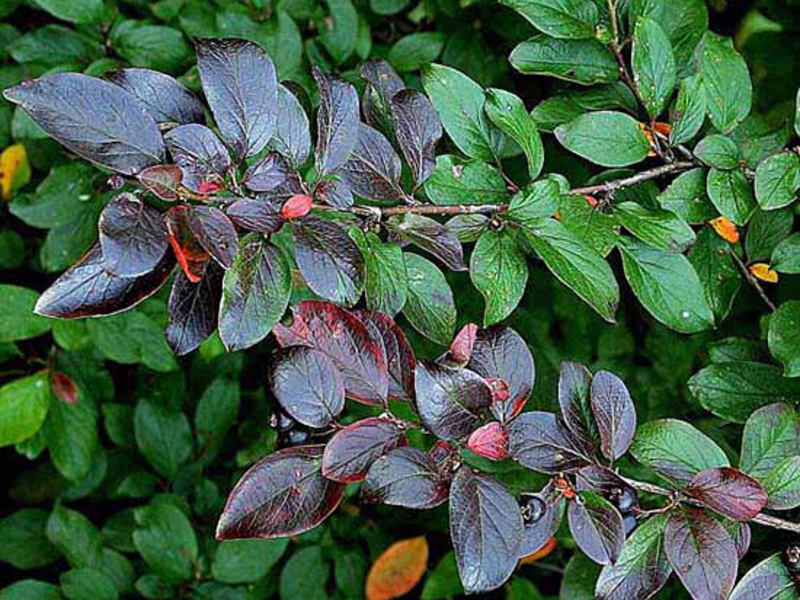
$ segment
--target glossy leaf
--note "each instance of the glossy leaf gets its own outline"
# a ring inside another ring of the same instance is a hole
[[[51,390],[46,372],[35,374],[13,380],[0,386],[0,446],[4,446],[19,443],[35,435],[40,429],[46,418],[51,402]]]
[[[313,193],[316,200],[337,208],[348,208],[354,204],[354,198],[352,190],[348,181],[343,178],[335,175],[333,178],[327,180],[319,181],[316,185]]]
[[[375,232],[366,232],[353,228],[348,232],[358,246],[364,259],[364,287],[366,304],[368,308],[394,315],[402,309],[405,304],[408,293],[408,280],[406,272],[405,260],[399,244],[392,242],[383,242]]]
[[[423,335],[441,345],[447,345],[452,337],[456,321],[456,309],[452,292],[444,276],[435,264],[415,254],[404,253],[408,279],[408,297],[402,313],[415,329]]]
[[[733,47],[732,42],[713,33],[707,32],[695,52],[695,59],[706,95],[707,109],[712,123],[720,132],[725,133],[730,131],[749,114],[751,107],[752,86],[747,66],[744,60]]]
[[[552,413],[536,411],[522,413],[509,426],[509,455],[525,467],[539,472],[555,474],[579,469],[590,462],[586,455],[586,451],[573,436],[556,418]]]
[[[645,17],[638,20],[634,30],[631,62],[636,86],[648,112],[652,118],[657,117],[663,110],[671,96],[676,83],[676,66],[671,42],[659,24],[653,19]]]
[[[742,276],[731,255],[733,251],[729,243],[709,228],[703,228],[698,233],[696,242],[688,254],[687,258],[699,276],[708,303],[712,310],[717,321],[722,321],[729,313],[742,285]]]
[[[175,124],[204,123],[204,106],[197,98],[175,79],[161,72],[149,69],[139,68],[127,68],[112,72],[107,76],[111,82],[121,87],[133,95],[144,104],[147,110],[159,124]]]
[[[791,510],[800,506],[800,454],[786,458],[777,464],[762,480],[763,487],[769,498],[767,508],[774,510]]]
[[[744,427],[739,465],[740,469],[755,478],[762,479],[786,457],[800,454],[800,420],[794,407],[785,403],[775,403],[760,408],[749,416]]]
[[[521,300],[528,278],[528,269],[525,257],[518,247],[514,236],[508,231],[494,231],[490,230],[483,233],[476,244],[470,259],[470,275],[472,282],[484,297],[486,304],[483,325],[488,326],[502,320],[511,314]]]
[[[564,360],[561,364],[558,386],[558,399],[562,417],[567,428],[588,447],[592,447],[599,436],[590,400],[590,386],[592,382],[592,374],[585,366],[579,363]]]
[[[524,74],[533,74],[550,76],[586,85],[616,82],[619,77],[619,67],[611,52],[599,41],[594,39],[574,40],[559,39],[544,35],[537,35],[517,45],[510,54],[509,61],[514,68]]]
[[[361,76],[368,84],[365,88],[363,98],[363,110],[366,123],[388,135],[394,130],[395,124],[391,109],[391,99],[405,87],[404,83],[390,64],[383,60],[370,59],[362,64],[359,71]]]
[[[691,227],[679,216],[671,211],[655,209],[648,209],[634,202],[622,202],[615,206],[614,214],[621,225],[639,239],[645,243],[658,248],[675,252],[683,252],[694,244],[696,240],[695,234]]]
[[[287,161],[279,154],[271,152],[267,154],[260,160],[248,169],[243,178],[243,183],[249,190],[257,192],[267,192],[276,188],[285,182],[291,174],[291,168]]]
[[[183,273],[178,273],[173,284],[168,301],[169,321],[166,330],[167,341],[175,353],[179,355],[187,354],[196,348],[213,333],[217,326],[223,270],[210,261],[206,265],[200,281],[193,284]]]
[[[579,39],[586,38],[591,38],[595,36],[595,30],[599,23],[599,12],[597,6],[593,2],[586,0],[503,0],[502,3],[518,12],[539,30],[555,38]]]
[[[467,448],[481,457],[496,461],[505,459],[508,455],[508,433],[506,428],[498,422],[491,422],[473,431],[467,442]]]
[[[760,162],[756,170],[755,181],[755,195],[759,205],[764,210],[772,210],[790,205],[796,198],[800,186],[800,156],[792,152],[784,152],[768,157]]]
[[[362,497],[368,501],[416,509],[430,509],[442,504],[447,498],[449,486],[432,459],[419,449],[411,447],[401,447],[393,450],[375,460],[370,467],[361,490]]]
[[[780,555],[775,554],[760,562],[742,577],[730,595],[730,600],[760,600],[764,598],[770,598],[776,600],[790,600],[796,595],[794,582]]]
[[[717,467],[704,470],[694,476],[686,489],[687,494],[719,513],[734,520],[747,521],[759,513],[767,504],[767,495],[762,486],[755,479],[736,469],[728,467]]]
[[[230,269],[232,265],[238,249],[238,237],[233,224],[227,216],[219,208],[208,206],[193,206],[188,216],[187,223],[191,232],[205,251],[224,269]]]
[[[713,168],[709,172],[707,178],[707,194],[711,201],[720,213],[737,225],[745,225],[757,207],[752,188],[745,176],[740,170],[731,170],[725,171]]]
[[[320,105],[317,117],[317,143],[315,153],[317,170],[320,176],[332,173],[344,164],[358,141],[359,135],[359,105],[357,93],[351,84],[329,76],[315,67],[312,73],[319,89]]]
[[[389,376],[389,383],[388,394],[389,398],[397,400],[411,400],[414,396],[414,376],[416,361],[413,350],[400,326],[389,315],[373,310],[361,310],[354,311],[355,316],[367,326],[373,338],[377,335],[383,346],[385,353],[385,358]]]
[[[626,453],[632,442],[636,428],[636,410],[629,393],[623,381],[615,375],[607,371],[599,371],[591,381],[590,403],[601,441],[600,448],[604,456],[610,460],[616,460]]]
[[[339,431],[330,439],[325,447],[322,463],[322,472],[326,478],[345,483],[363,480],[374,461],[383,455],[407,443],[404,430],[391,420],[378,417],[373,417],[357,421]]]
[[[393,217],[386,223],[387,228],[399,238],[415,245],[431,254],[449,268],[456,271],[467,270],[463,258],[463,249],[459,240],[447,229],[442,224],[430,217],[407,212],[405,215]]]
[[[221,187],[232,165],[231,159],[227,149],[212,130],[202,125],[196,124],[189,124],[172,129],[163,137],[174,162],[179,166],[183,174],[182,184],[190,190],[199,193],[204,189],[213,185]]]
[[[431,202],[438,205],[471,204],[482,202],[504,203],[508,195],[507,185],[502,176],[495,168],[480,160],[466,160],[453,155],[443,154],[436,157],[436,167],[424,186],[425,192]]]
[[[367,125],[360,122],[357,135],[357,142],[351,151],[347,160],[341,167],[339,172],[352,191],[364,198],[375,200],[395,200],[403,196],[400,180],[402,165],[399,157],[387,139],[381,133]]]
[[[635,164],[646,158],[651,148],[640,124],[630,116],[620,112],[607,111],[585,113],[570,122],[556,128],[555,133],[557,139],[564,147],[576,154],[596,164],[608,167],[620,167]]]
[[[137,176],[137,181],[148,190],[163,200],[174,201],[180,199],[180,188],[183,176],[181,169],[176,165],[168,164],[163,165],[154,165],[146,168],[139,172]]]
[[[680,83],[669,136],[670,143],[679,144],[688,142],[698,133],[704,122],[706,114],[706,95],[699,74],[682,79]]]
[[[434,170],[436,164],[435,147],[443,133],[442,124],[432,104],[425,95],[415,90],[405,89],[393,95],[390,101],[391,112],[394,122],[397,141],[404,158],[411,170],[415,185],[418,186],[425,182]]]
[[[578,497],[568,503],[567,514],[571,533],[578,547],[594,561],[599,564],[607,565],[616,563],[621,553],[625,539],[625,531],[620,513],[613,505],[598,494],[588,491],[580,492]]]
[[[170,208],[164,215],[164,219],[169,235],[169,242],[180,267],[191,283],[199,282],[206,264],[210,258],[209,254],[191,230],[189,224],[190,216],[193,209],[192,205],[181,203]]]
[[[269,146],[289,160],[294,167],[298,168],[304,164],[310,152],[311,142],[309,120],[303,107],[295,95],[286,87],[279,84],[277,93],[278,111],[279,117],[276,121],[275,130]]]
[[[544,161],[544,150],[539,132],[533,119],[528,113],[522,100],[517,96],[504,90],[492,88],[486,91],[487,97],[485,109],[492,123],[517,143],[522,148],[527,160],[529,177],[533,180],[540,174]],[[585,5],[593,6],[588,1]]]

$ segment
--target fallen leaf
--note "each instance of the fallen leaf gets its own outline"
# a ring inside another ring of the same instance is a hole
[[[371,567],[366,582],[366,600],[390,600],[401,597],[411,591],[421,579],[426,571],[429,551],[425,536],[421,536],[399,541],[388,547],[376,560]]]

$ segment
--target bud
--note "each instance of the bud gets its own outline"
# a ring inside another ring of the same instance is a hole
[[[491,390],[492,396],[492,402],[504,402],[508,400],[510,396],[509,385],[505,380],[497,378],[487,378],[485,381]]]
[[[585,195],[583,196],[587,203],[593,208],[597,206],[598,202],[598,201],[594,196],[590,195]]]
[[[470,436],[468,440],[467,447],[476,454],[490,460],[501,460],[508,457],[508,432],[499,422],[492,422],[475,430]]]
[[[217,181],[202,181],[198,186],[198,193],[202,195],[210,194],[218,191],[224,188],[224,183]]]
[[[310,196],[302,194],[295,194],[288,199],[281,209],[281,214],[285,219],[290,220],[302,217],[308,214],[311,209],[313,200]]]
[[[54,371],[51,375],[51,388],[54,395],[58,400],[68,404],[74,404],[78,402],[78,389],[75,383],[69,376],[62,372],[58,371]]]
[[[673,127],[668,123],[661,122],[657,122],[653,124],[653,129],[658,133],[665,136],[669,136]]]

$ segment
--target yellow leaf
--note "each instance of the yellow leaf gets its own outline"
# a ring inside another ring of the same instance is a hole
[[[709,222],[717,234],[722,238],[730,243],[734,244],[738,242],[740,236],[735,224],[725,217],[721,216],[715,219],[714,219]]]
[[[540,549],[521,558],[520,560],[520,564],[529,564],[540,560],[550,554],[555,548],[557,544],[555,538],[551,537]]]
[[[15,144],[4,149],[0,156],[0,189],[4,200],[10,199],[14,191],[30,181],[31,173],[24,144]]]
[[[366,600],[390,600],[401,597],[411,591],[421,579],[427,568],[428,555],[429,551],[427,542],[424,536],[399,541],[393,544],[382,553],[371,566],[366,583]]]
[[[757,278],[768,283],[777,283],[779,278],[778,273],[770,269],[768,264],[764,263],[754,263],[749,268],[750,272]]]

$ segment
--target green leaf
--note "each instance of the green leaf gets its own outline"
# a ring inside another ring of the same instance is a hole
[[[676,83],[676,67],[671,42],[658,23],[652,19],[643,16],[637,21],[634,32],[632,54],[631,60],[636,87],[650,116],[654,119],[663,111],[671,96]]]
[[[784,365],[784,377],[800,377],[800,301],[792,300],[781,304],[776,311],[770,318],[768,332],[768,343],[771,354]]]
[[[614,247],[619,237],[620,229],[618,221],[613,215],[602,213],[591,206],[584,197],[570,194],[563,194],[560,199],[558,211],[560,221],[565,228],[577,235],[590,246],[596,250],[601,256],[606,257]]]
[[[144,560],[153,571],[171,582],[187,581],[193,578],[198,552],[197,541],[190,521],[180,509],[168,502],[151,502],[150,505],[137,509],[135,515],[137,527],[133,534],[134,544]]]
[[[663,419],[647,422],[638,428],[630,451],[637,460],[654,471],[666,480],[679,485],[686,485],[696,473],[708,468],[715,467],[730,466],[729,460],[721,448],[713,441],[693,426],[683,421],[672,419]]]
[[[596,583],[602,568],[582,553],[576,551],[569,560],[564,570],[559,593],[559,598],[573,600],[595,600]]]
[[[679,85],[679,89],[672,120],[672,128],[670,132],[670,143],[674,145],[686,143],[692,139],[700,130],[704,122],[706,114],[706,97],[701,78],[697,74],[682,80]]]
[[[254,582],[264,577],[279,560],[284,553],[288,545],[288,539],[247,539],[222,541],[217,547],[214,556],[212,567],[212,574],[215,580],[225,583],[233,584]]]
[[[102,19],[104,12],[104,8],[102,0],[35,0],[35,4],[43,9],[55,17],[62,20],[80,24],[97,22]]]
[[[174,479],[183,464],[189,459],[192,449],[192,437],[189,422],[185,415],[180,411],[147,399],[140,399],[136,406],[134,417],[135,434],[137,443],[143,455],[159,473],[170,479]]]
[[[695,60],[706,94],[707,108],[712,124],[722,133],[728,133],[750,113],[752,97],[752,86],[747,66],[743,58],[734,48],[731,39],[707,31],[695,52]]]
[[[599,111],[581,115],[569,123],[557,127],[555,131],[556,138],[567,149],[596,164],[609,167],[620,167],[635,164],[645,159],[650,151],[649,143],[640,124],[632,117],[624,113],[612,111]]]
[[[35,194],[15,198],[9,205],[10,212],[27,224],[37,228],[48,229],[68,224],[74,221],[77,213],[85,211],[92,194],[96,172],[89,164],[78,162],[71,162],[66,164],[54,166],[47,176],[37,188]]]
[[[730,138],[726,136],[718,134],[711,134],[702,139],[696,146],[694,150],[695,156],[709,166],[724,170],[728,170],[737,168],[741,159],[741,155],[735,142]]]
[[[754,362],[735,362],[712,364],[704,368],[691,377],[687,385],[694,398],[705,408],[721,418],[735,422],[744,422],[754,410],[766,405],[781,402],[796,404],[800,399],[800,380],[786,378],[782,377],[780,369],[771,365]]]
[[[408,293],[408,281],[405,262],[401,247],[396,242],[383,242],[374,232],[363,232],[359,229],[352,228],[349,233],[358,246],[364,258],[365,264],[365,292],[367,308],[387,313],[391,315],[397,314],[405,305]]]
[[[688,75],[691,70],[690,60],[697,44],[708,29],[708,12],[704,0],[673,0],[667,4],[659,0],[630,0],[628,9],[629,21],[632,29],[638,17],[648,17],[659,24],[668,37],[672,45],[678,72],[680,76]]]
[[[618,246],[621,253],[625,275],[635,295],[650,314],[658,321],[680,333],[695,333],[711,328],[714,324],[714,317],[705,296],[700,279],[689,261],[682,255],[660,250],[628,238],[621,238]]]
[[[555,38],[581,39],[594,37],[599,23],[599,12],[596,4],[590,0],[501,0],[501,3],[515,10],[543,33]]]
[[[721,238],[710,228],[706,227],[700,230],[697,235],[697,240],[687,257],[699,277],[707,300],[717,320],[721,322],[731,310],[735,298],[741,288],[742,281],[740,273],[735,264],[731,255],[732,250],[729,244]]]
[[[502,176],[495,168],[480,160],[464,160],[452,155],[445,154],[437,156],[435,169],[425,183],[424,188],[426,194],[432,203],[439,205],[472,204],[487,204],[504,203],[508,197],[507,186]]]
[[[512,232],[506,228],[500,231],[488,230],[483,233],[474,247],[470,261],[470,276],[473,283],[485,299],[484,327],[498,322],[510,315],[519,303],[524,293],[528,277],[528,269],[525,256],[518,247]]]
[[[766,591],[769,595],[770,600],[792,600],[796,598],[795,583],[783,560],[782,554],[776,553],[759,563],[742,577],[730,596],[730,600],[748,600],[752,598],[757,598]],[[767,590],[765,583],[769,581]]]
[[[94,525],[84,516],[78,512],[57,504],[49,518],[46,527],[46,534],[48,539],[63,555],[71,567],[77,568],[97,566],[102,559],[102,541],[100,533]]]
[[[199,438],[205,439],[207,446],[211,441],[221,442],[229,428],[236,422],[240,404],[240,395],[239,382],[225,377],[218,377],[212,381],[204,391],[197,404],[194,419]]]
[[[100,571],[89,568],[79,568],[65,572],[60,577],[62,592],[68,600],[115,600],[120,596],[112,580]]]
[[[619,223],[640,240],[655,247],[674,252],[683,252],[694,244],[696,239],[694,231],[681,217],[671,211],[659,209],[649,209],[633,202],[622,202],[614,207],[614,213]]]
[[[0,593],[0,600],[61,600],[62,596],[58,587],[51,584],[36,580],[26,579],[12,584],[2,589]]]
[[[794,233],[777,245],[772,254],[771,261],[771,267],[778,272],[789,274],[796,274],[800,273],[800,233]]]
[[[796,455],[787,458],[782,461],[763,478],[762,484],[768,495],[769,501],[767,507],[773,510],[789,510],[800,507],[800,456]]]
[[[551,179],[544,179],[531,184],[513,196],[509,204],[506,214],[506,218],[522,225],[528,225],[538,222],[541,218],[553,215],[559,209],[560,191],[558,183]]]
[[[557,278],[586,302],[606,321],[615,322],[615,314],[619,301],[619,288],[610,267],[602,257],[581,238],[554,219],[546,218],[536,223],[519,229],[519,239],[526,251],[537,255]]]
[[[398,72],[417,71],[436,60],[440,55],[446,40],[445,34],[438,32],[420,32],[407,35],[401,38],[392,46],[386,58]]]
[[[800,156],[793,152],[784,152],[769,157],[760,162],[756,170],[755,183],[755,192],[758,203],[763,210],[771,210],[787,206],[793,202],[800,187]]]
[[[330,573],[330,566],[323,559],[321,550],[319,546],[309,546],[299,550],[293,554],[282,569],[279,582],[280,597],[285,599],[296,598],[317,598],[321,596],[320,591],[325,589]]]
[[[14,285],[0,284],[0,342],[11,342],[36,337],[49,331],[52,321],[33,313],[33,309],[39,294],[32,290]]]
[[[408,282],[408,296],[402,313],[417,331],[426,337],[442,345],[448,345],[453,337],[456,321],[456,310],[451,289],[440,269],[430,261],[414,253],[404,253]]]
[[[345,597],[352,598],[361,597],[364,591],[364,586],[369,565],[365,556],[359,548],[342,552],[337,552],[334,558],[334,574],[337,590],[344,593]]]
[[[372,11],[380,15],[393,15],[399,13],[410,4],[410,0],[370,0],[369,4]]]
[[[463,594],[463,587],[459,578],[456,561],[454,553],[451,551],[444,555],[437,565],[428,573],[422,591],[421,600],[441,600],[454,597]]]
[[[98,411],[94,399],[86,393],[80,393],[78,402],[71,404],[60,401],[53,401],[42,428],[53,464],[64,477],[77,482],[87,475],[100,445],[97,428]]]
[[[88,319],[86,323],[87,331],[94,345],[109,359],[122,364],[134,364],[141,363],[156,371],[164,372],[179,368],[174,356],[166,341],[162,326],[140,311],[131,311],[98,319]]]
[[[133,66],[142,67],[173,73],[179,72],[192,57],[193,53],[182,32],[170,27],[148,24],[142,21],[132,20],[124,20],[113,27],[110,36],[110,42],[115,51]]]
[[[539,34],[519,44],[514,48],[509,57],[512,66],[521,73],[552,76],[560,79],[588,85],[598,83],[609,83],[617,81],[619,77],[619,67],[612,53],[600,42],[594,39],[578,40],[568,40],[558,39]]]
[[[484,111],[485,99],[483,89],[474,81],[462,73],[452,68],[434,63],[423,70],[422,82],[425,90],[440,117],[445,130],[458,148],[467,156],[491,162],[499,154],[502,144],[502,138],[492,127]]]
[[[57,66],[63,64],[86,64],[103,55],[103,48],[99,40],[60,25],[45,25],[15,39],[8,46],[8,50],[14,60],[20,63],[38,63],[51,66]]]
[[[322,13],[316,20],[320,40],[337,65],[346,61],[354,51],[357,38],[358,24],[358,14],[350,0],[324,0],[322,4],[326,6],[328,14],[326,18]]]
[[[45,534],[45,530],[49,514],[43,510],[31,508],[24,508],[9,515],[0,521],[0,561],[8,563],[18,569],[25,570],[43,567],[57,560],[60,555],[57,549],[50,543]]]
[[[762,479],[787,457],[800,453],[800,419],[794,407],[787,404],[772,404],[759,409],[747,418],[743,432],[739,468],[753,477]]]
[[[493,124],[519,144],[525,154],[528,165],[528,170],[531,180],[535,179],[541,171],[544,161],[544,150],[541,138],[534,120],[528,113],[522,100],[514,94],[500,89],[493,88],[486,91],[486,100],[485,110]]]
[[[745,225],[757,207],[752,188],[745,175],[739,170],[722,171],[712,167],[707,174],[707,193],[711,201],[720,213],[737,225]]]
[[[717,213],[709,199],[706,190],[706,174],[704,169],[696,168],[681,174],[658,196],[658,203],[664,208],[672,211],[684,218],[688,223],[695,224],[704,223],[715,217]]]
[[[15,380],[0,387],[0,446],[15,444],[24,441],[38,432],[44,421],[51,403],[51,392],[49,378],[45,372],[40,373]]]
[[[794,216],[792,208],[785,208],[771,211],[758,210],[753,214],[748,225],[745,240],[746,255],[749,261],[768,261],[776,247],[792,233]]]

